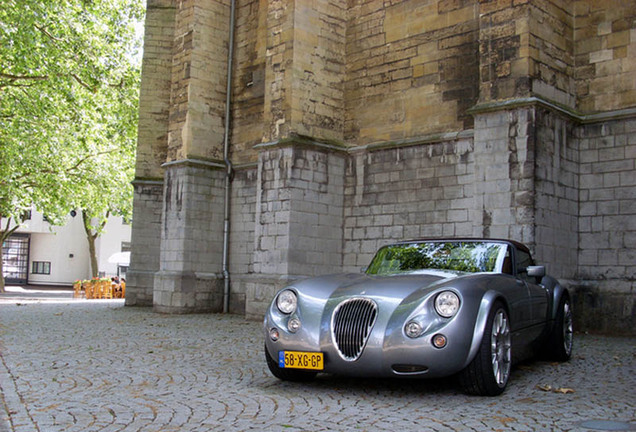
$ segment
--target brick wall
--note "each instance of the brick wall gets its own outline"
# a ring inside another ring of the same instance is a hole
[[[284,147],[268,149],[260,153],[259,161],[256,212],[254,271],[263,274],[312,275],[337,271],[342,263],[341,253],[344,169],[344,159],[336,153],[305,148]]]
[[[583,310],[597,310],[593,316],[580,316],[582,326],[599,331],[613,330],[618,332],[632,333],[636,322],[636,311],[634,299],[636,290],[636,205],[636,120],[623,121],[612,121],[576,127],[575,134],[580,151],[580,200],[579,225],[580,239],[578,259],[579,263],[578,277],[581,281],[577,288],[577,306]]]
[[[352,3],[349,12],[346,49],[345,120],[345,141],[357,144],[398,140],[439,132],[459,130],[472,127],[472,117],[465,112],[477,101],[478,81],[478,8],[475,2],[425,2],[410,0],[389,3],[383,0],[362,0]]]
[[[253,281],[254,267],[253,263],[254,251],[254,241],[257,188],[257,170],[255,165],[237,167],[232,184],[232,193],[230,205],[231,218],[230,225],[229,268],[231,285],[230,298],[230,312],[244,314],[246,310],[246,299],[247,285]]]
[[[530,107],[476,115],[475,124],[475,197],[473,220],[475,228],[473,232],[475,236],[499,238],[509,238],[526,243],[533,250],[535,240],[533,203],[534,191],[535,146],[534,109]]]
[[[153,301],[154,275],[159,269],[159,262],[161,247],[160,239],[163,204],[163,181],[145,181],[137,180],[134,184],[133,214],[135,217],[131,235],[131,241],[134,246],[131,252],[131,266],[127,272],[127,288],[133,287],[127,290],[126,299],[126,304],[136,306],[151,306]],[[143,214],[143,218],[138,216]]]
[[[256,152],[252,147],[262,142],[265,132],[264,114],[265,106],[265,77],[267,37],[267,6],[269,2],[264,0],[239,1],[236,12],[235,45],[235,68],[233,80],[232,110],[231,157],[234,164],[254,163],[257,159]]]
[[[227,73],[227,42],[229,38],[229,8],[225,1],[211,0],[203,2],[191,0],[178,2],[175,19],[171,77],[170,112],[168,135],[167,160],[173,161],[191,158],[214,160],[223,159],[224,126]]]
[[[560,279],[571,279],[576,277],[578,265],[579,199],[579,150],[576,140],[572,137],[574,125],[572,121],[549,110],[538,108],[536,112],[537,138],[535,193],[534,203],[535,207],[536,249],[537,256],[547,267],[549,273]]]
[[[140,92],[138,132],[137,159],[135,175],[137,179],[153,179],[158,180],[163,178],[163,171],[161,165],[166,159],[166,153],[168,134],[168,116],[170,105],[171,74],[175,8],[172,0],[148,0],[145,25],[144,52],[142,67],[143,75]]]
[[[365,152],[354,153],[347,161],[344,218],[344,255],[343,268],[349,271],[357,271],[368,264],[376,250],[381,246],[390,242],[404,239],[441,236],[471,236],[473,225],[468,212],[473,206],[473,172],[474,168],[472,139],[467,138]]]
[[[578,102],[577,110],[592,113],[619,109],[636,106],[636,86],[633,81],[636,74],[636,9],[633,2],[617,0],[601,1],[588,0],[575,2],[575,42],[576,68],[575,72]]]
[[[532,81],[531,87],[532,93],[539,96],[571,108],[576,107],[576,92],[575,79],[572,72],[575,66],[575,58],[573,50],[574,42],[574,20],[572,8],[562,1],[549,0],[529,1],[529,22],[528,43],[526,48],[531,61],[528,74]]]
[[[167,167],[163,195],[163,215],[161,229],[161,250],[159,271],[155,274],[153,303],[156,310],[171,313],[221,311],[222,293],[220,292],[223,220],[224,172],[201,162],[189,162],[174,163]]]
[[[294,84],[291,90],[291,126],[294,133],[330,140],[343,141],[344,115],[345,40],[347,2],[343,0],[295,0],[293,41],[294,57],[292,69]]]

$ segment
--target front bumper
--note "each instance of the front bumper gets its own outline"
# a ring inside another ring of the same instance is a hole
[[[324,352],[324,373],[361,377],[403,377],[436,378],[452,375],[462,370],[469,361],[468,357],[473,334],[473,325],[467,326],[460,315],[430,327],[422,336],[414,339],[408,337],[403,333],[404,317],[383,320],[378,319],[361,354],[356,360],[348,361],[340,354],[329,327],[329,320],[319,323],[304,322],[303,327],[295,333],[289,332],[281,320],[268,314],[264,323],[266,349],[272,358],[277,359],[280,351]],[[431,341],[436,334],[444,334],[448,343],[442,348],[436,348]],[[278,340],[273,341],[269,334],[272,328],[278,329]]]

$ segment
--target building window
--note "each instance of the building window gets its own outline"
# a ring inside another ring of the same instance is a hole
[[[131,242],[121,242],[121,252],[130,252],[131,250]]]
[[[34,261],[32,263],[32,274],[42,274],[49,275],[50,273],[50,262],[46,262]]]

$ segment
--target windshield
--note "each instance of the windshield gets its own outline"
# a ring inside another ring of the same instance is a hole
[[[418,242],[386,246],[379,250],[365,273],[372,275],[386,275],[411,272],[428,269],[475,273],[480,272],[492,272],[499,271],[508,247],[504,243],[484,242],[465,242]]]

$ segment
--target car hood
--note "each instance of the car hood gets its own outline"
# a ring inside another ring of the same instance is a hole
[[[415,293],[425,294],[421,291],[428,291],[434,289],[441,284],[456,278],[458,274],[437,271],[425,272],[414,274],[383,276],[372,276],[364,274],[341,274],[325,276],[309,279],[293,285],[302,297],[309,297],[314,301],[341,300],[352,297],[360,296],[374,299],[381,302],[388,302],[398,304],[406,300]]]

